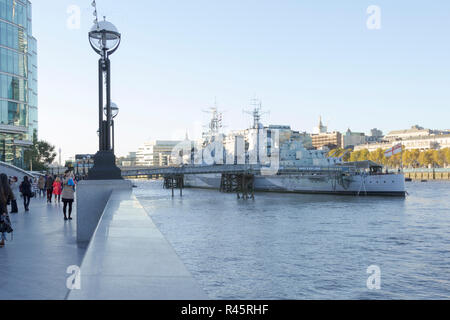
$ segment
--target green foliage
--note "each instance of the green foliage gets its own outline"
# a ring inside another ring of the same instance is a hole
[[[350,156],[349,161],[353,162],[355,161],[359,161],[360,156],[361,152],[362,151],[356,151],[352,152]]]
[[[53,162],[57,155],[55,151],[55,147],[46,141],[38,140],[37,137],[36,130],[33,135],[33,144],[30,148],[25,151],[24,156],[25,161],[27,164],[31,163],[31,169],[34,171],[40,171],[47,170],[49,164]]]
[[[384,150],[380,148],[371,152],[366,149],[352,152],[349,157],[349,161],[360,161],[369,160],[392,167],[399,167],[402,161],[404,166],[409,167],[426,167],[430,166],[439,167],[450,165],[450,148],[446,148],[438,150],[429,150],[421,151],[417,149],[411,150],[404,150],[404,151],[388,158],[384,157]]]
[[[384,150],[380,148],[378,148],[378,149],[374,151],[369,154],[369,160],[373,161],[377,163],[382,164],[386,163],[386,159],[384,154]]]
[[[66,168],[73,169],[73,163],[72,161],[66,160],[65,165]]]
[[[331,150],[330,150],[327,155],[329,157],[333,157],[337,158],[342,157],[343,161],[348,161],[348,160],[350,157],[351,149],[336,148]]]

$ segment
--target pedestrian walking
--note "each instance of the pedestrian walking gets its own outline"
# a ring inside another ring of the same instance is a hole
[[[46,184],[45,184],[47,192],[47,202],[50,203],[51,203],[53,187],[53,179],[51,175],[48,175],[46,180]]]
[[[70,172],[71,171],[66,171],[65,178],[63,179],[63,183],[62,196],[63,206],[64,220],[72,220],[71,214],[72,212],[72,205],[74,201],[75,185],[74,181],[73,176]],[[68,216],[66,215],[67,211],[67,205],[68,207]]]
[[[11,233],[13,230],[11,226],[11,222],[8,213],[7,206],[8,192],[10,191],[6,191],[3,187],[3,183],[0,183],[0,230],[1,236],[0,243],[0,247],[4,247],[6,238],[6,233]]]
[[[10,178],[10,189],[11,189],[14,200],[11,201],[11,213],[18,213],[17,199],[18,191],[18,178],[15,176]]]
[[[32,186],[32,192],[34,192],[36,194],[38,191],[38,182],[36,178],[30,178],[30,182]]]
[[[24,204],[25,211],[29,211],[29,208],[30,200],[32,196],[32,187],[28,177],[26,176],[24,176],[23,180],[19,188],[20,192],[22,193]]]
[[[53,184],[53,194],[55,197],[55,204],[56,202],[60,203],[61,198],[62,188],[61,179],[58,177],[57,176]]]
[[[46,192],[45,191],[45,178],[44,176],[40,176],[38,180],[39,195],[40,197],[45,196]]]
[[[14,194],[10,186],[10,183],[7,175],[1,172],[0,177],[0,184],[2,185],[2,189],[5,197],[7,206],[11,204],[11,208],[10,212],[13,213],[18,213],[16,199]]]

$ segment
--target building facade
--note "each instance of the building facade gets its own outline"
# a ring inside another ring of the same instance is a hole
[[[366,137],[366,142],[371,143],[381,142],[382,141],[384,136],[382,131],[376,128],[374,128],[370,130],[370,135]]]
[[[343,148],[345,148],[354,147],[358,145],[363,144],[366,142],[366,138],[365,133],[357,132],[352,132],[349,128],[346,133],[342,135],[342,142],[341,144]]]
[[[30,2],[26,0],[0,0],[0,161],[15,165],[25,169],[29,169],[29,164],[24,161],[24,151],[32,145],[33,135],[38,133],[37,68],[37,41],[32,35],[32,7]]]
[[[330,149],[336,148],[341,148],[342,146],[342,134],[339,132],[333,132],[326,133],[312,134],[311,136],[312,142],[312,146],[317,149],[322,149],[323,147],[327,147]]]
[[[410,129],[393,131],[386,135],[381,142],[363,144],[355,147],[355,151],[366,149],[373,151],[377,150],[378,148],[385,149],[389,148],[400,143],[403,145],[405,150],[410,150],[417,149],[423,151],[425,150],[436,149],[436,150],[450,147],[450,133],[447,131],[425,129],[416,125]]]
[[[127,156],[118,158],[116,159],[116,163],[118,166],[129,167],[134,167],[136,166],[137,156],[137,152],[129,152]]]
[[[172,150],[182,141],[160,140],[155,141],[147,142],[141,147],[140,147],[136,153],[136,166],[168,166],[171,161]]]
[[[413,125],[410,129],[402,130],[397,130],[389,132],[384,138],[384,140],[389,141],[396,141],[400,140],[418,138],[427,137],[434,133],[433,132],[433,131],[429,129],[424,129],[424,128],[417,125],[414,126]]]

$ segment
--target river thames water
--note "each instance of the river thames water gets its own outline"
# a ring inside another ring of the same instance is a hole
[[[224,194],[214,190],[184,189],[182,199],[177,192],[172,200],[170,190],[162,190],[162,181],[135,180],[135,194],[197,281],[212,299],[450,299],[450,182],[406,182],[409,195],[405,198],[340,196],[267,193],[256,193],[256,200],[238,200],[234,194]],[[380,289],[368,289],[366,283],[369,276],[366,269],[374,264],[380,268]]]

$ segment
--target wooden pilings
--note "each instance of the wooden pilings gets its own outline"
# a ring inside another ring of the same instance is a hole
[[[180,174],[176,175],[165,175],[164,178],[164,182],[163,187],[166,189],[171,189],[172,194],[172,198],[174,195],[174,189],[179,189],[180,191],[180,196],[182,196],[182,192],[184,185],[184,175]]]
[[[252,174],[241,173],[235,174],[227,174],[223,173],[221,177],[220,191],[228,193],[236,192],[238,200],[242,197],[242,199],[250,199],[248,198],[254,199],[254,175]]]

